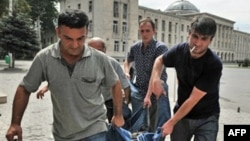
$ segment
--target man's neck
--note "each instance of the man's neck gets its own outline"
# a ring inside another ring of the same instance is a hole
[[[83,51],[81,54],[77,55],[71,55],[65,52],[61,49],[61,57],[69,64],[73,64],[71,65],[75,64],[79,59],[80,61],[81,56],[82,58]]]

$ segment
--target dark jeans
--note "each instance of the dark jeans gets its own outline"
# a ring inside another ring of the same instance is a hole
[[[107,132],[106,131],[104,132],[98,133],[91,136],[87,137],[83,139],[77,140],[80,141],[106,141],[106,136]],[[57,141],[62,141],[60,140],[54,140]]]
[[[129,132],[129,131],[122,128],[117,127],[113,126],[110,123],[108,126],[108,130],[106,136],[106,140],[109,141],[131,141],[131,132]]]
[[[152,102],[152,104],[150,108],[149,109],[149,115],[150,121],[150,125],[148,125],[147,117],[146,119],[145,117],[144,120],[144,124],[150,126],[149,131],[153,132],[155,131],[157,127],[161,127],[171,116],[170,105],[168,96],[161,95],[157,101],[158,102]],[[133,113],[140,110],[140,109],[143,105],[145,95],[142,94],[138,92],[134,86],[132,84],[131,92],[131,99],[132,109]],[[168,93],[168,85],[165,83],[162,84],[166,92]]]
[[[171,135],[171,141],[190,141],[193,136],[194,136],[194,141],[216,141],[217,139],[218,127],[219,115],[213,115],[209,117],[201,119],[189,119],[185,118],[179,121],[174,127],[173,131]]]
[[[108,120],[108,122],[111,123],[111,120],[113,116],[113,100],[111,99],[106,101],[105,100],[105,104],[107,111],[107,115],[106,113]]]
[[[106,132],[102,132],[94,135],[81,140],[79,141],[106,141]]]
[[[111,99],[106,101],[105,100],[105,105],[107,109],[107,115],[106,113],[108,120],[108,122],[111,123],[111,120],[113,116],[113,100]],[[124,120],[126,121],[129,117],[130,119],[131,114],[131,110],[129,109],[128,105],[127,105],[123,102],[122,108]]]

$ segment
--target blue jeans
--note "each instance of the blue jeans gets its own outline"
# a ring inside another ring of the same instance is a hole
[[[132,114],[130,119],[129,120],[130,125],[128,129],[131,132],[144,131],[148,129],[144,129],[148,127],[147,123],[144,121],[147,121],[147,109],[146,109],[141,106],[140,109]]]
[[[106,132],[101,132],[88,137],[87,137],[83,139],[77,140],[80,141],[106,141],[106,133],[108,132],[104,131]],[[55,139],[55,141],[62,141],[59,139]]]
[[[216,141],[217,139],[219,116],[218,114],[214,115],[213,115],[207,118],[199,119],[189,119],[185,118],[179,121],[174,127],[173,131],[171,135],[171,141],[190,141],[193,136],[194,136],[194,141]]]
[[[117,127],[115,127],[110,124],[108,126],[108,130],[106,136],[106,140],[109,141],[131,141],[131,132],[125,129]]]
[[[167,120],[171,118],[171,110],[169,101],[169,97],[167,96],[161,95],[157,102],[157,113],[158,117],[156,125],[156,127],[162,127],[162,126]]]
[[[138,141],[164,141],[165,139],[163,136],[162,138],[161,129],[159,126],[155,132],[143,132],[138,135],[137,138]]]
[[[170,105],[168,95],[168,86],[166,83],[162,83],[163,87],[165,90],[167,94],[167,96],[161,95],[157,101],[158,102],[152,102],[152,104],[150,108],[149,109],[149,116],[151,117],[144,118],[144,125],[148,125],[151,132],[153,132],[155,131],[157,127],[161,127],[171,116]],[[136,88],[132,85],[131,92],[131,99],[132,111],[133,113],[139,110],[143,105],[144,100],[145,96],[144,94],[140,94]],[[150,118],[150,125],[147,124],[147,118]]]
[[[97,134],[96,134],[89,137],[85,138],[79,141],[106,141],[106,132],[102,132]]]

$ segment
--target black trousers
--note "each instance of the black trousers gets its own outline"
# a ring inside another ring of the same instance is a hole
[[[113,100],[111,99],[106,101],[105,100],[105,105],[107,109],[107,114],[108,122],[111,123],[111,120],[113,116]]]

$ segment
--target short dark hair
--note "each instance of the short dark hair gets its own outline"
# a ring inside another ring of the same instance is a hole
[[[196,32],[202,35],[206,35],[214,37],[216,32],[217,26],[215,20],[211,18],[203,16],[196,16],[198,17],[194,17],[194,19],[193,19],[191,24],[191,28],[189,32]]]
[[[151,18],[147,17],[148,18],[144,18],[139,21],[139,25],[142,23],[149,22],[151,25],[154,31],[155,29],[155,24],[153,20]]]
[[[87,28],[89,24],[89,20],[87,15],[83,11],[76,9],[66,9],[64,12],[60,13],[59,17],[58,18],[58,26],[64,25],[69,27],[72,28],[80,28],[85,27]]]

